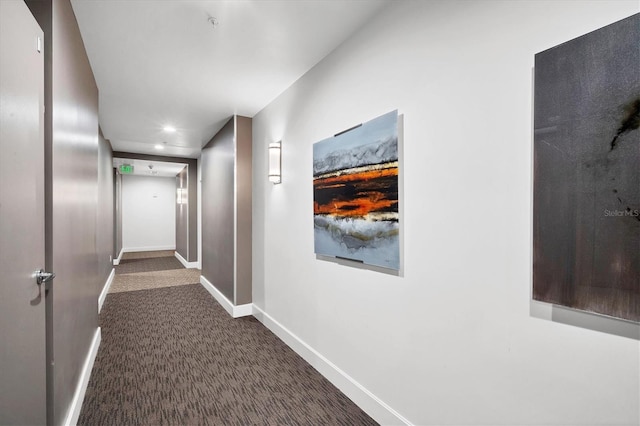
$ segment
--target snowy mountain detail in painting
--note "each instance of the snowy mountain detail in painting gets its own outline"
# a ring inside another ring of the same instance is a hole
[[[315,253],[360,261],[367,264],[398,270],[400,266],[399,251],[398,176],[398,154],[397,111],[393,111],[367,122],[356,128],[314,144],[313,149]]]

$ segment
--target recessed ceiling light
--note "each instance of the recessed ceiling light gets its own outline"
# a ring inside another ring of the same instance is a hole
[[[166,126],[162,129],[166,132],[172,133],[176,131],[176,128],[172,126]]]
[[[157,150],[163,150],[164,148],[164,146],[159,144],[157,144],[153,147]]]

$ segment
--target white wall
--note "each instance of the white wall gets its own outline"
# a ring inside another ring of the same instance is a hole
[[[536,53],[638,12],[635,1],[395,2],[254,117],[253,298],[255,305],[413,424],[552,424],[639,424],[639,341],[536,317],[531,314],[532,201],[532,70]],[[313,251],[312,188],[312,143],[396,108],[404,115],[404,141],[401,170],[404,186],[402,196],[404,268],[400,277],[316,259]],[[267,143],[282,139],[283,184],[273,186],[267,180]],[[367,408],[383,423],[398,420],[375,408]]]
[[[132,175],[124,175],[122,185],[122,203],[123,251],[134,251],[175,249],[175,218],[176,182],[175,177],[159,177]]]

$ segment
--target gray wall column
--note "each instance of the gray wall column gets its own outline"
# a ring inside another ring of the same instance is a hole
[[[99,135],[98,189],[97,193],[98,199],[96,236],[96,246],[98,257],[98,278],[101,291],[113,268],[114,229],[114,175],[112,151],[110,142],[106,140],[100,130]]]
[[[189,257],[189,228],[188,217],[189,211],[192,206],[185,199],[183,191],[185,191],[188,197],[188,166],[187,165],[176,177],[176,188],[178,192],[176,195],[176,250],[186,261]]]
[[[252,136],[252,124],[250,118],[233,116],[202,150],[202,275],[210,282],[230,301],[236,305],[251,303],[251,215],[252,159],[251,154]]]

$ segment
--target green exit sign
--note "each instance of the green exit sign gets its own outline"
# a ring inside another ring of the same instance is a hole
[[[119,169],[122,174],[129,174],[133,173],[133,167],[132,165],[124,164],[122,166],[121,164]]]

